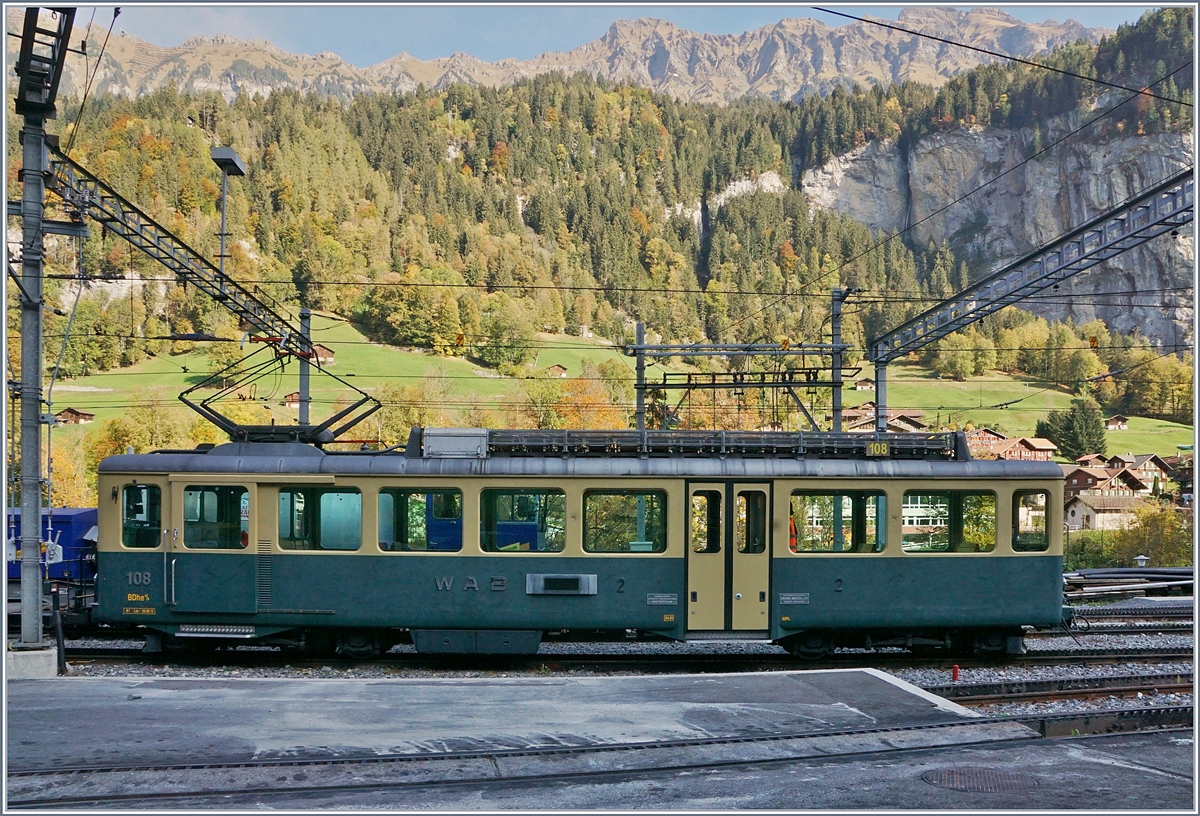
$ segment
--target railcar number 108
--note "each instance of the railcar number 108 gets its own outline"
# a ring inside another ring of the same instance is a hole
[[[820,655],[839,645],[890,645],[992,652],[1020,651],[1023,628],[1062,621],[1061,471],[1055,464],[970,460],[961,439],[948,434],[815,439],[793,434],[566,433],[416,429],[404,452],[329,453],[302,444],[232,443],[211,448],[108,457],[101,464],[97,587],[96,620],[139,626],[166,643],[259,642],[366,657],[408,640],[421,652],[532,653],[547,633],[684,640],[768,639],[795,653]]]

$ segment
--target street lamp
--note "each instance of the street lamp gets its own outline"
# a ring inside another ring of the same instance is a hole
[[[229,175],[246,176],[247,168],[244,162],[231,147],[213,147],[210,152],[212,160],[222,170],[221,224],[219,266],[223,276],[225,263],[227,181]]]

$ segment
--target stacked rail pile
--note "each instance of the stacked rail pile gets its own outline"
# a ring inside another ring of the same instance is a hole
[[[1115,595],[1142,596],[1149,594],[1165,594],[1176,592],[1191,595],[1193,591],[1194,567],[1162,567],[1158,568],[1138,567],[1134,568],[1118,568],[1086,569],[1064,574],[1064,594],[1066,598],[1080,599]]]

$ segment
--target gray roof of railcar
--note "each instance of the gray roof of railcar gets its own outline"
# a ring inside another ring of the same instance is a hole
[[[765,456],[686,457],[682,456],[622,457],[541,455],[510,455],[481,458],[412,458],[402,452],[386,453],[370,452],[330,453],[299,443],[227,443],[206,451],[178,451],[110,456],[99,464],[100,473],[188,473],[304,474],[408,476],[637,477],[658,477],[732,479],[837,477],[842,478],[886,478],[1063,479],[1061,468],[1055,463],[996,460],[946,461],[879,459],[829,459]]]

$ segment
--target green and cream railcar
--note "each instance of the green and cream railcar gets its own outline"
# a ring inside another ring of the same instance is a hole
[[[366,656],[408,637],[421,652],[533,652],[546,632],[637,633],[674,639],[770,639],[793,651],[819,654],[838,644],[968,647],[980,651],[1019,650],[1022,626],[1056,625],[1062,618],[1061,470],[1051,463],[970,461],[961,439],[948,434],[879,436],[647,432],[536,432],[415,429],[406,451],[330,453],[302,444],[232,443],[209,449],[108,457],[100,465],[97,619],[195,642],[262,641],[305,644]]]

